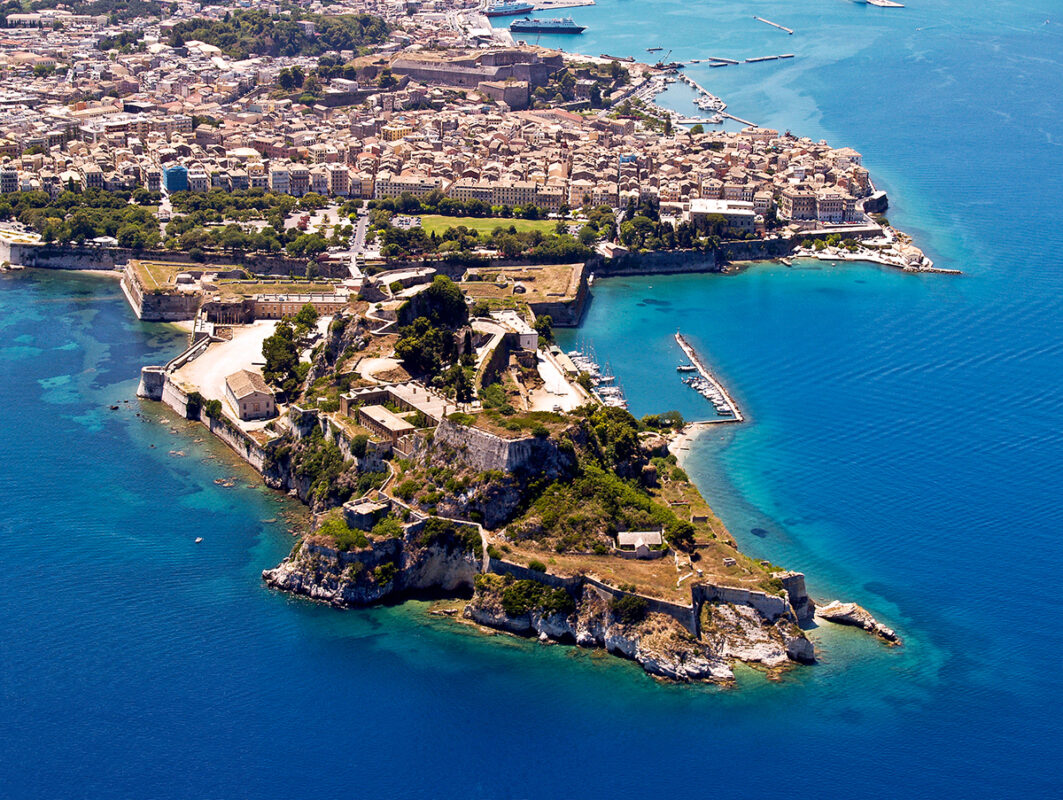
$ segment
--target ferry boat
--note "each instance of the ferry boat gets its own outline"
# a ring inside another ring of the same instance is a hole
[[[577,25],[571,17],[547,19],[526,18],[512,22],[509,27],[510,32],[521,33],[581,34],[587,26]]]
[[[488,4],[484,11],[485,16],[490,17],[495,17],[510,16],[528,14],[534,10],[534,4],[523,2],[507,2],[503,0],[500,2],[493,2]]]

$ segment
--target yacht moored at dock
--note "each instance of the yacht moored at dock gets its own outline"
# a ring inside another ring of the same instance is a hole
[[[678,331],[675,335],[675,340],[696,370],[700,375],[684,378],[683,382],[700,393],[712,404],[719,418],[715,422],[743,422],[744,418],[737,405],[721,384],[709,370],[693,348]]]

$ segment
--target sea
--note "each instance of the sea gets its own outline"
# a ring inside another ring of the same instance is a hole
[[[686,70],[745,120],[857,149],[892,203],[887,215],[938,263],[964,275],[912,275],[864,264],[760,264],[729,274],[597,280],[582,328],[558,333],[563,347],[590,346],[618,377],[637,416],[677,408],[689,419],[707,418],[712,409],[679,381],[676,329],[688,336],[735,396],[749,422],[710,430],[686,453],[688,471],[746,551],[805,573],[815,598],[857,601],[899,632],[905,645],[891,649],[857,630],[826,626],[811,630],[821,662],[774,680],[740,668],[736,688],[658,684],[632,663],[593,652],[479,633],[430,614],[424,602],[342,612],[266,590],[259,575],[289,552],[301,513],[199,429],[134,396],[140,366],[166,362],[185,341],[173,327],[136,322],[112,277],[30,270],[0,279],[0,798],[231,798],[345,796],[384,798],[729,797],[943,798],[1060,797],[1060,578],[1063,481],[1063,263],[1057,199],[1063,195],[1063,18],[1056,0],[1009,0],[979,4],[910,0],[905,9],[881,9],[845,0],[600,1],[569,13],[589,29],[579,38],[540,37],[540,44],[645,59],[656,45],[669,60],[795,53],[794,60]],[[676,86],[661,100],[691,113],[689,90]],[[755,20],[756,15],[794,29],[792,36]]]

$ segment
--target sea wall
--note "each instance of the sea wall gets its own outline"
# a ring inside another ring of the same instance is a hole
[[[605,258],[600,255],[593,256],[587,263],[587,267],[599,278],[618,276],[715,272],[720,270],[715,253],[696,250],[673,250],[675,251],[631,252],[612,258]]]
[[[788,256],[795,249],[796,243],[793,239],[779,238],[775,239],[722,242],[719,247],[719,256],[726,262],[739,261],[769,260]]]
[[[133,271],[132,266],[127,264],[123,272],[121,284],[124,293],[137,318],[146,321],[178,321],[194,319],[202,301],[202,296],[197,292],[182,293],[172,292],[144,292]]]
[[[218,419],[212,417],[202,412],[198,418],[212,433],[228,445],[260,474],[265,471],[268,458],[266,450],[247,433],[242,430],[232,421],[225,417]]]
[[[37,244],[0,242],[0,260],[27,267],[72,270],[111,270],[119,268],[136,259],[174,263],[192,263],[188,251],[157,249],[134,250],[127,248],[105,246],[43,243]],[[262,253],[225,253],[205,252],[199,258],[199,265],[209,268],[213,265],[236,265],[256,274],[283,276],[292,274],[303,276],[306,272],[308,261],[280,254]],[[349,278],[349,265],[344,261],[322,261],[314,263],[318,274],[326,277]]]

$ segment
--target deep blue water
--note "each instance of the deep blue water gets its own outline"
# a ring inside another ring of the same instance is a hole
[[[694,419],[707,410],[676,378],[673,333],[680,326],[712,361],[752,420],[705,436],[691,452],[690,473],[747,550],[806,572],[814,595],[858,600],[900,631],[907,645],[891,651],[858,632],[831,628],[814,632],[823,662],[774,684],[742,672],[739,690],[657,685],[629,663],[580,651],[469,633],[427,615],[422,603],[346,614],[265,591],[258,577],[290,548],[283,503],[198,431],[132,399],[138,369],[178,351],[180,335],[135,321],[109,278],[30,273],[0,278],[0,529],[4,590],[0,595],[0,797],[244,797],[342,794],[383,797],[729,796],[944,797],[1058,796],[1059,594],[1061,463],[1061,240],[1054,203],[1062,191],[1061,30],[1048,0],[973,5],[920,0],[888,12],[842,1],[732,3],[604,0],[572,15],[591,26],[582,49],[624,55],[655,44],[675,45],[674,58],[796,52],[794,61],[694,72],[740,116],[856,147],[893,200],[891,219],[964,277],[910,276],[866,266],[757,266],[738,275],[599,281],[581,334],[612,364],[639,414],[675,407]],[[754,13],[798,30],[792,38],[750,19]],[[238,474],[235,489],[213,481]]]

